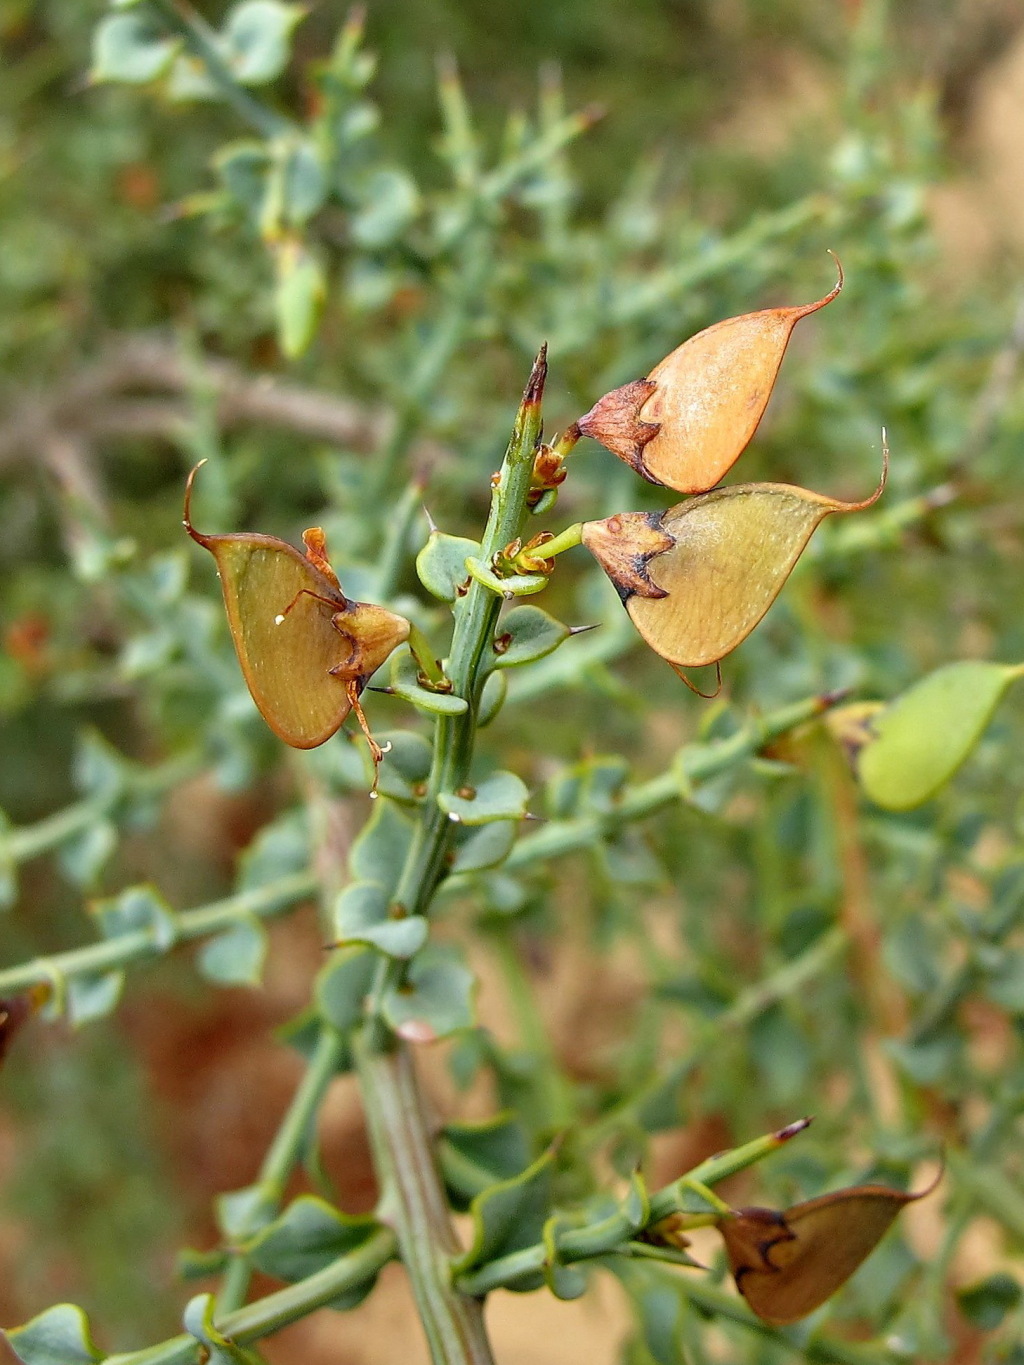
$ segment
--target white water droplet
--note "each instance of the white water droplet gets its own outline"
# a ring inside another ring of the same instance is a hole
[[[369,797],[372,801],[378,799],[379,794],[377,790],[371,790],[369,793]]]
[[[387,741],[380,749],[382,755],[385,755],[391,752],[393,748],[393,744],[391,741]]]
[[[455,812],[450,812],[448,817],[451,822],[456,823],[460,823],[461,819],[460,815]]]
[[[282,614],[279,614],[274,617],[275,625],[279,625],[283,623],[286,617]]]

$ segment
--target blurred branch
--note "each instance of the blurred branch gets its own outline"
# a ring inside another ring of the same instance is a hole
[[[157,955],[164,951],[155,928],[146,928],[120,934],[116,937],[36,959],[0,972],[0,993],[15,994],[37,984],[48,984],[74,976],[120,968],[133,961]],[[316,890],[316,881],[311,873],[298,873],[269,883],[255,890],[245,891],[210,904],[177,914],[174,920],[174,943],[169,946],[221,932],[252,916],[271,917],[312,896]]]
[[[201,387],[211,395],[219,424],[228,429],[246,424],[286,430],[367,453],[378,449],[392,433],[395,419],[390,412],[264,374],[253,374],[224,359],[188,357],[174,340],[147,334],[128,334],[113,341],[100,360],[42,394],[36,394],[12,408],[0,422],[0,469],[37,456],[61,437],[65,442],[117,437],[149,437],[176,441],[192,417],[191,395]],[[445,459],[447,452],[435,442],[417,441],[412,450],[418,466],[431,466]],[[87,482],[86,454],[80,451],[75,469],[75,487]],[[69,476],[59,460],[47,459],[65,483]]]

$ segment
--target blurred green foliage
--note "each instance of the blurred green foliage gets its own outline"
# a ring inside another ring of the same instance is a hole
[[[291,905],[327,797],[365,814],[366,764],[342,735],[311,755],[284,755],[253,710],[238,673],[210,568],[182,544],[180,502],[186,468],[207,457],[196,524],[286,535],[322,523],[347,593],[393,604],[438,639],[447,609],[424,599],[412,567],[426,536],[421,501],[445,532],[476,538],[519,391],[540,341],[550,344],[549,435],[707,323],[757,307],[818,297],[832,281],[826,246],[843,258],[846,290],[797,337],[742,473],[860,498],[876,481],[883,422],[893,454],[889,490],[871,517],[825,527],[769,618],[726,664],[728,701],[698,702],[637,641],[603,575],[575,555],[563,560],[542,605],[571,624],[602,625],[509,677],[508,702],[481,740],[483,766],[515,771],[549,824],[509,849],[475,850],[445,901],[452,933],[498,959],[516,1014],[521,1046],[503,1050],[482,1028],[463,1032],[450,1061],[463,1083],[485,1071],[538,1150],[554,1130],[570,1128],[557,1178],[565,1202],[594,1194],[588,1156],[600,1150],[625,1174],[656,1132],[707,1122],[732,1143],[814,1111],[816,1127],[759,1170],[756,1201],[782,1205],[858,1179],[905,1180],[913,1162],[946,1143],[942,1230],[927,1248],[895,1232],[828,1312],[832,1336],[870,1336],[874,1360],[1019,1359],[1024,997],[1024,712],[1012,688],[964,769],[920,810],[885,812],[859,794],[841,746],[820,728],[759,755],[708,761],[758,715],[837,689],[884,701],[953,659],[1024,662],[1019,604],[1024,397],[1013,366],[1022,344],[1018,258],[960,284],[932,235],[928,195],[954,156],[939,109],[956,101],[955,39],[972,31],[962,6],[696,0],[528,4],[394,3],[369,9],[366,48],[335,5],[281,29],[229,101],[196,86],[196,66],[126,30],[92,47],[106,4],[16,0],[0,14],[0,264],[2,388],[0,542],[0,801],[8,815],[0,872],[11,872],[5,965],[92,939],[82,899],[152,880],[175,911],[231,893],[268,896],[232,905],[199,968],[227,985],[259,970],[263,917]],[[182,1232],[148,1185],[160,1160],[153,1135],[117,1123],[146,1084],[136,1052],[108,1018],[60,1044],[19,1039],[3,1074],[20,1151],[2,1203],[35,1244],[10,1275],[8,1322],[59,1295],[82,1301],[115,1347],[170,1331],[180,1291],[142,1292],[140,1270]],[[638,1316],[634,1363],[710,1360],[705,1314],[729,1318],[693,1273],[631,1264],[623,1279]],[[639,961],[644,985],[588,1002],[597,1021],[621,997],[623,1013],[577,1044],[535,1017],[524,963],[558,959],[568,938],[592,962]],[[237,870],[166,845],[163,799],[199,773],[272,819]],[[666,503],[601,449],[577,450],[550,525]],[[728,1326],[730,1360],[823,1359],[802,1327],[783,1339]],[[620,812],[677,750],[669,800],[636,801],[635,824]],[[412,799],[416,738],[408,746],[378,817]],[[425,726],[399,697],[370,699],[374,727]],[[186,1009],[195,972],[161,962],[161,979]],[[984,1265],[963,1252],[979,1224],[993,1235]],[[126,1008],[143,1009],[148,969],[140,967]],[[47,1245],[74,1262],[47,1280]]]

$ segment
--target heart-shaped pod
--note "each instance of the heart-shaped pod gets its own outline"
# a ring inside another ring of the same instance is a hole
[[[860,502],[847,503],[791,485],[755,483],[714,490],[659,513],[619,513],[603,521],[583,524],[582,540],[612,580],[642,638],[661,656],[676,667],[693,668],[717,662],[746,638],[769,609],[817,526],[829,514],[866,509],[882,494],[885,473],[873,495]]]
[[[831,302],[842,289],[843,274],[838,262],[839,278],[831,292],[807,305],[769,309],[723,320],[688,339],[655,366],[645,380],[636,380],[604,396],[576,425],[580,432],[599,441],[648,480],[684,493],[701,493],[714,487],[730,469],[750,441],[766,409],[787,345],[797,322]]]
[[[322,531],[316,527],[304,533],[307,555],[277,537],[255,533],[207,535],[194,529],[190,517],[191,492],[198,465],[189,476],[183,521],[190,536],[215,556],[232,637],[246,684],[264,720],[279,738],[295,748],[306,749],[320,745],[336,732],[354,706],[359,711],[358,698],[369,677],[410,634],[407,620],[377,605],[347,600],[329,563]]]
[[[874,1184],[850,1187],[796,1205],[782,1212],[758,1207],[737,1210],[718,1222],[736,1285],[753,1311],[765,1321],[778,1326],[791,1323],[814,1311],[849,1279],[879,1242],[902,1208],[932,1192],[942,1175],[941,1169],[935,1181],[919,1193],[908,1193]]]

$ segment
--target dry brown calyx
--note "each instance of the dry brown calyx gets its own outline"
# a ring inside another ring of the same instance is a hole
[[[651,379],[640,378],[604,395],[576,424],[581,433],[596,440],[627,463],[639,474],[650,482],[661,482],[651,478],[644,464],[643,453],[645,446],[659,434],[661,424],[642,421],[639,415],[641,410],[654,393],[657,386]]]
[[[634,596],[655,599],[667,597],[667,592],[652,582],[648,570],[649,561],[675,547],[675,539],[662,528],[662,512],[633,512],[616,514],[602,521],[584,523],[581,541],[603,568],[624,603]]]

